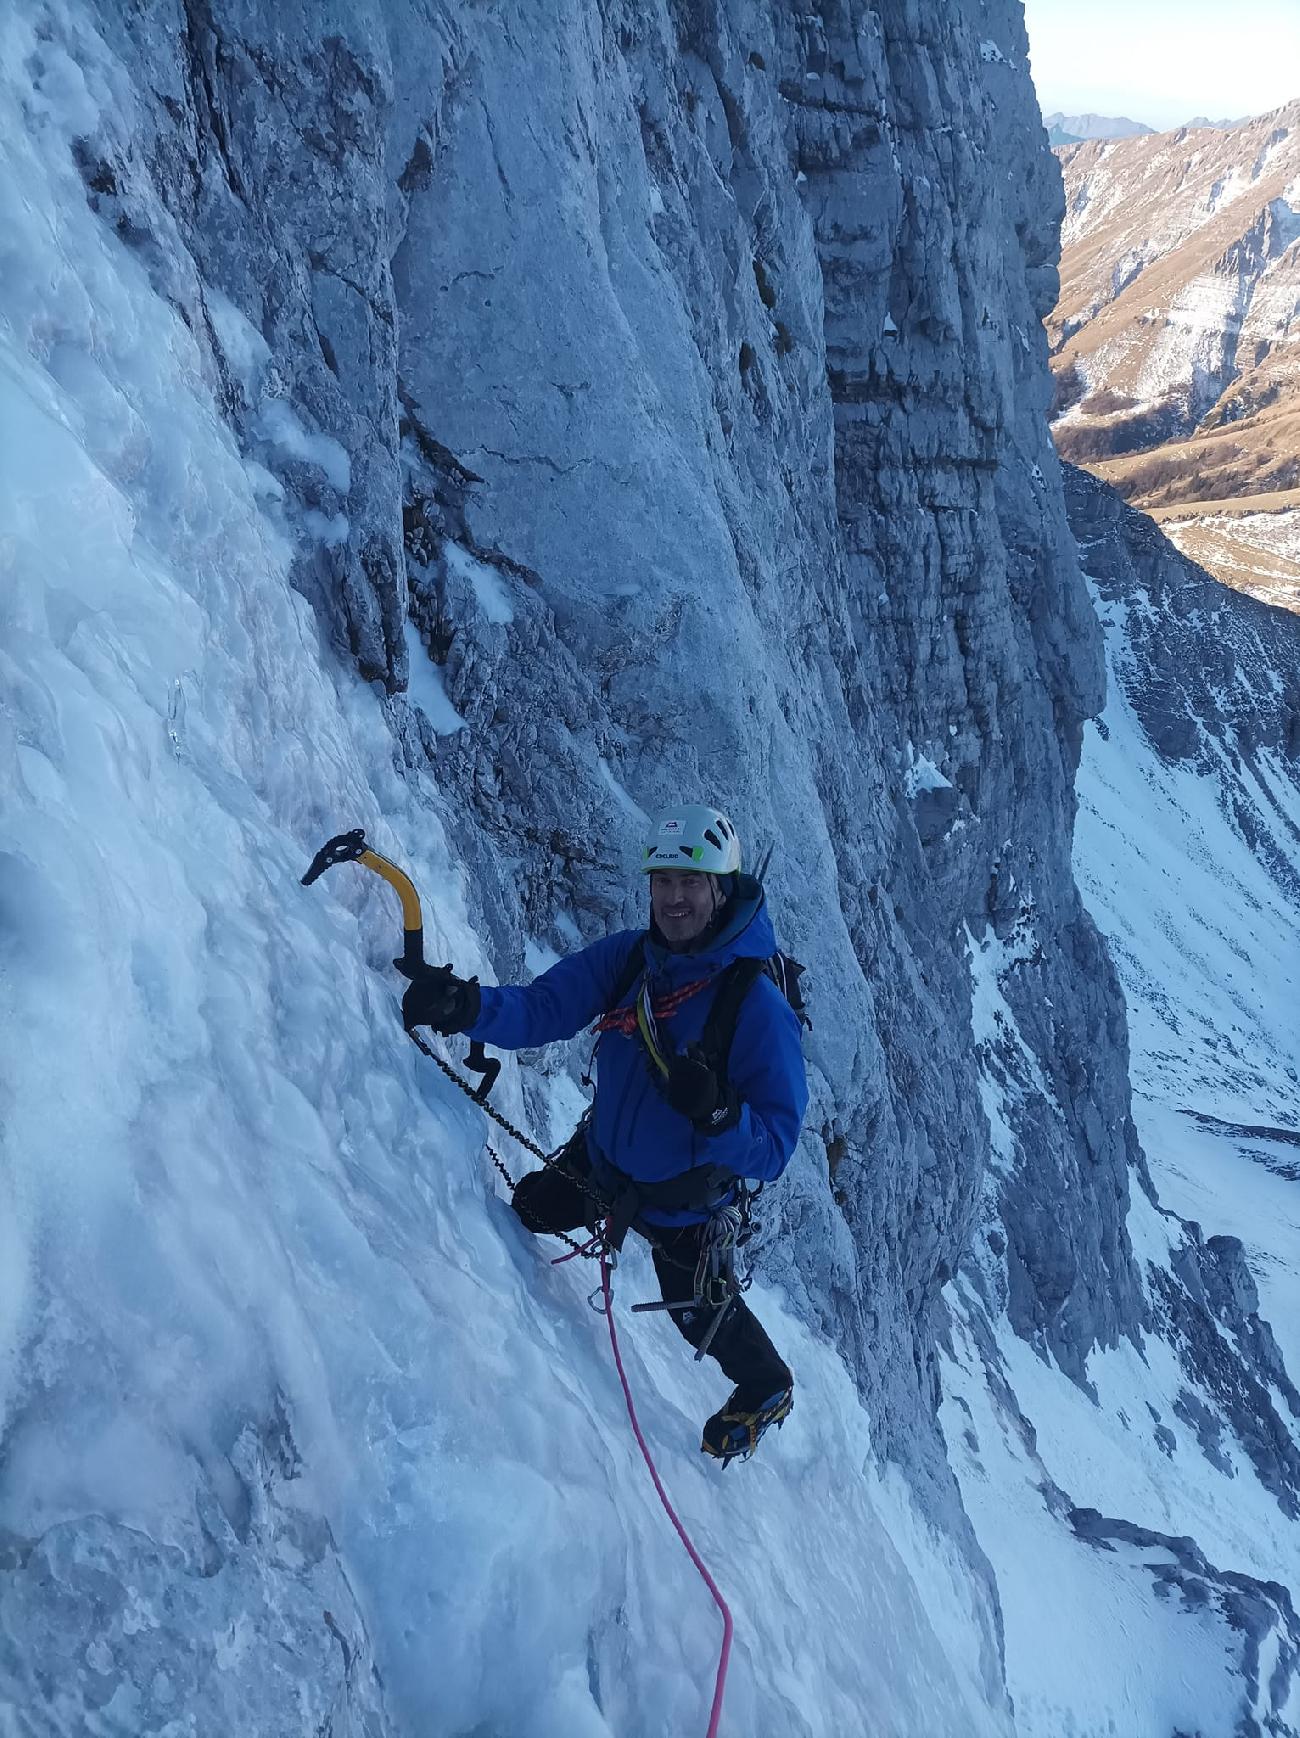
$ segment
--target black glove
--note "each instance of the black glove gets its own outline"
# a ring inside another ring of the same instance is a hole
[[[731,1086],[719,1077],[698,1045],[690,1045],[685,1052],[667,1057],[668,1073],[663,1085],[664,1094],[671,1107],[690,1120],[699,1132],[707,1134],[720,1133],[734,1126],[740,1116],[740,1102]]]
[[[456,976],[451,966],[432,967],[426,965],[414,976],[402,1000],[403,1026],[409,1031],[417,1026],[427,1026],[445,1036],[461,1032],[476,1023],[480,1013],[481,997],[477,979],[464,980]]]

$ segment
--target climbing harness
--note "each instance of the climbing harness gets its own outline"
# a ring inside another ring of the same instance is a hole
[[[557,1233],[570,1247],[570,1254],[557,1258],[560,1263],[582,1256],[599,1260],[601,1309],[607,1321],[612,1350],[634,1435],[663,1507],[682,1544],[722,1614],[724,1630],[706,1738],[717,1738],[733,1636],[733,1619],[724,1597],[687,1533],[668,1496],[640,1426],[620,1350],[612,1306],[611,1275],[617,1265],[617,1245],[610,1242],[611,1224],[606,1218],[585,1244],[563,1233]],[[309,886],[330,866],[353,861],[379,875],[397,890],[403,904],[404,954],[393,964],[408,977],[414,977],[424,964],[422,912],[416,888],[402,870],[369,848],[361,828],[331,838],[318,852],[301,883]],[[487,1058],[482,1041],[472,1041],[466,1064],[484,1077],[478,1089],[471,1086],[412,1029],[407,1030],[413,1042],[500,1127],[546,1166],[561,1170],[608,1213],[609,1201],[559,1162],[573,1135],[550,1155],[486,1101],[500,1068],[499,1060]],[[503,1162],[489,1144],[488,1155],[513,1192],[515,1184]],[[699,1291],[701,1266],[712,1274],[712,1259],[702,1253],[696,1284]],[[721,1315],[710,1330],[716,1332]]]

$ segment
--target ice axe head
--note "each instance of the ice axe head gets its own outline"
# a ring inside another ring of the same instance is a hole
[[[358,861],[368,849],[363,829],[358,828],[333,837],[324,844],[316,854],[308,870],[301,879],[301,885],[308,886],[315,882],[327,868],[341,863]]]

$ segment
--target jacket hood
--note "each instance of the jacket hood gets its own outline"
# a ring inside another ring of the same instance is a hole
[[[678,975],[674,968],[679,965],[688,969],[681,975],[698,976],[702,967],[707,972],[719,970],[740,958],[769,958],[776,949],[776,937],[767,907],[764,887],[754,877],[742,874],[737,877],[737,886],[727,908],[723,927],[698,951],[674,952],[656,940],[653,929],[645,947],[657,975]]]

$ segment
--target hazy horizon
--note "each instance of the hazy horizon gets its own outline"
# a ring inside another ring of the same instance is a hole
[[[1224,114],[1199,110],[1180,115],[1177,119],[1161,121],[1152,118],[1150,114],[1131,112],[1114,108],[1100,107],[1095,103],[1079,106],[1069,106],[1060,101],[1051,102],[1040,96],[1040,107],[1044,118],[1055,115],[1076,118],[1089,116],[1107,120],[1121,120],[1144,124],[1157,132],[1175,131],[1199,119],[1215,122],[1229,121],[1243,123],[1285,105],[1286,102],[1238,114]]]
[[[1183,125],[1199,115],[1214,120],[1258,115],[1300,98],[1300,4],[1295,0],[1239,0],[1226,27],[1221,0],[1091,0],[1085,11],[1079,0],[1024,0],[1031,68],[1043,113],[1092,114],[1130,119],[1163,131]]]

